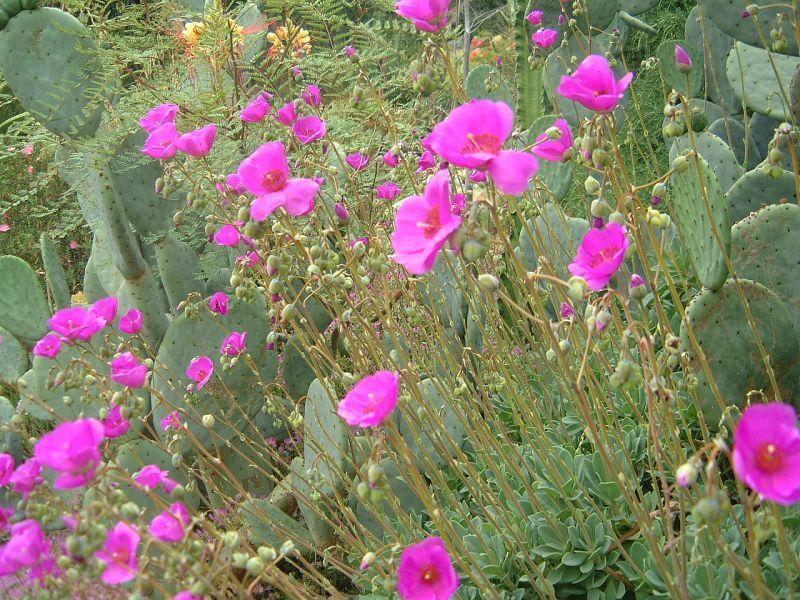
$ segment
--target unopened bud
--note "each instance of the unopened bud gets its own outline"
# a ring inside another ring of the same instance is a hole
[[[686,462],[678,468],[676,472],[676,481],[679,486],[686,488],[692,485],[696,480],[698,476],[698,470],[693,461]]]
[[[375,561],[377,557],[374,552],[367,552],[363,557],[360,564],[360,568],[362,571],[368,569]]]
[[[500,280],[495,276],[491,274],[485,273],[478,276],[477,280],[480,287],[485,291],[489,292],[493,292],[499,289],[500,285]]]

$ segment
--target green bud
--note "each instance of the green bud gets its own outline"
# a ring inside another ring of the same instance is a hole
[[[240,541],[240,536],[238,532],[234,531],[228,531],[223,534],[222,539],[225,546],[232,549],[239,547]]]
[[[588,284],[582,277],[574,276],[568,281],[569,286],[568,293],[569,298],[575,303],[582,301],[588,290]]]
[[[591,175],[586,178],[584,185],[586,192],[590,194],[595,194],[599,192],[601,188],[600,183]]]
[[[214,415],[208,414],[206,414],[202,416],[202,423],[205,428],[209,429],[214,427],[215,423],[215,419]]]
[[[385,477],[385,473],[382,467],[378,463],[374,463],[369,466],[368,471],[368,480],[371,485],[376,485]]]
[[[294,304],[288,304],[281,310],[281,318],[286,321],[290,321],[299,317],[299,312],[297,308]]]
[[[658,183],[653,186],[652,191],[652,196],[662,197],[666,195],[667,191],[666,185],[663,183]]]
[[[494,292],[498,290],[500,286],[500,280],[495,276],[491,274],[485,273],[478,276],[477,280],[480,287],[485,291],[490,292]]]
[[[466,260],[470,262],[477,261],[485,255],[487,248],[479,241],[472,239],[467,239],[462,246],[462,252]]]
[[[252,576],[257,576],[261,574],[265,569],[265,565],[263,561],[258,557],[252,557],[247,560],[245,567],[248,573]]]
[[[276,550],[272,547],[260,546],[257,550],[259,557],[266,563],[274,562],[277,558],[277,554]]]
[[[707,497],[700,500],[695,506],[692,513],[701,524],[713,525],[719,521],[722,515],[722,508],[718,499],[713,497]]]
[[[140,509],[138,505],[130,501],[123,504],[120,508],[121,513],[124,519],[128,521],[132,521],[137,518],[140,514]]]
[[[370,492],[370,488],[367,482],[361,480],[356,487],[357,494],[362,500],[366,500]]]
[[[622,213],[618,211],[614,211],[609,215],[608,219],[610,222],[614,222],[623,225],[625,224],[625,217]]]
[[[281,546],[279,550],[279,554],[283,556],[290,556],[294,554],[296,550],[295,543],[291,540],[286,540]]]
[[[232,561],[234,567],[240,569],[244,569],[247,563],[248,558],[246,554],[237,552],[232,555]]]

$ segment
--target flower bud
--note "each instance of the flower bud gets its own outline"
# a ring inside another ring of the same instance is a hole
[[[691,514],[702,524],[714,524],[721,518],[722,510],[719,500],[713,497],[707,497],[700,500],[695,506]]]
[[[360,564],[360,569],[363,571],[369,568],[375,561],[377,557],[374,552],[367,552],[363,557]]]
[[[247,560],[245,567],[248,573],[253,576],[257,576],[261,574],[265,569],[265,565],[263,561],[258,557],[252,557]]]
[[[272,547],[260,546],[257,550],[258,555],[263,561],[268,562],[272,562],[276,560],[277,556],[276,550]]]
[[[500,286],[500,280],[495,276],[491,274],[485,273],[478,276],[477,280],[480,287],[485,291],[490,292],[494,292],[498,290]]]
[[[346,207],[342,204],[337,202],[334,206],[334,212],[337,218],[341,221],[345,223],[349,221],[349,212]]]
[[[744,19],[746,16],[756,16],[759,12],[759,6],[756,4],[748,4],[746,8],[742,15]]]
[[[240,537],[238,532],[234,531],[228,531],[223,534],[222,540],[225,546],[229,548],[234,549],[238,547],[240,543]]]
[[[202,423],[204,427],[209,429],[214,427],[215,423],[215,417],[210,414],[206,414],[202,416]]]
[[[248,558],[246,554],[237,552],[232,555],[232,561],[234,567],[240,569],[244,569]]]
[[[679,467],[676,472],[676,481],[680,487],[686,488],[692,485],[696,480],[698,476],[698,470],[693,461],[689,461]]]
[[[592,176],[588,176],[585,181],[584,186],[586,191],[591,194],[595,194],[600,191],[600,183]]]
[[[571,300],[576,303],[582,301],[587,292],[588,286],[586,280],[581,277],[573,276],[568,282],[569,286],[568,291],[568,295]]]
[[[559,128],[554,126],[547,129],[545,133],[548,139],[553,140],[560,140],[563,135],[563,131]]]
[[[692,68],[692,61],[690,56],[686,50],[680,45],[676,43],[674,52],[676,67],[678,71],[685,74],[691,72]]]
[[[629,283],[629,295],[635,300],[642,301],[647,294],[647,290],[645,280],[637,274],[632,274]]]
[[[286,540],[281,546],[279,550],[279,554],[285,556],[289,556],[294,554],[296,550],[295,543],[291,540]]]
[[[590,210],[592,217],[604,219],[609,215],[611,210],[609,205],[603,198],[598,198],[592,201]]]

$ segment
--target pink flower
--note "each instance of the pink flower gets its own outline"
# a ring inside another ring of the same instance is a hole
[[[370,160],[370,157],[359,152],[355,152],[357,153],[352,153],[346,156],[345,160],[350,167],[357,171],[363,170],[368,164]]]
[[[216,188],[220,193],[225,194],[231,192],[238,195],[244,192],[245,190],[241,183],[240,177],[235,173],[231,173],[226,176],[225,183],[220,183],[216,184]]]
[[[334,204],[334,213],[337,218],[344,223],[348,222],[350,217],[349,212],[345,205],[339,202]]]
[[[7,223],[0,223],[0,232],[4,233],[9,231],[11,228],[9,224]]]
[[[542,22],[544,14],[542,10],[534,10],[526,16],[526,20],[533,25],[540,25]]]
[[[136,309],[131,309],[120,318],[118,324],[118,328],[124,333],[131,335],[137,334],[143,328],[143,316],[142,312]]]
[[[453,566],[451,558],[443,541],[438,537],[429,537],[422,541],[407,547],[403,550],[397,572],[398,583],[397,590],[402,600],[448,600],[454,596],[460,584],[459,578]]]
[[[45,560],[50,553],[50,542],[46,540],[44,533],[39,523],[34,519],[28,519],[15,524],[11,528],[11,535],[9,541],[0,548],[0,574],[8,575],[26,567],[35,567]]]
[[[568,266],[571,274],[585,278],[590,290],[597,291],[605,287],[616,273],[623,261],[627,250],[630,244],[625,227],[615,222],[611,222],[603,229],[591,229],[584,237],[573,262]]]
[[[108,415],[102,422],[104,427],[104,433],[105,437],[111,439],[125,435],[129,432],[131,425],[129,419],[124,418],[122,414],[121,406],[115,404],[111,404]]]
[[[446,27],[447,23],[447,14],[451,0],[398,0],[396,3],[396,12],[401,16],[411,21],[414,26],[423,31],[435,33]]]
[[[546,49],[552,47],[556,42],[558,38],[558,31],[547,28],[537,30],[533,35],[532,39],[536,46]]]
[[[338,406],[338,414],[350,425],[364,428],[380,426],[393,411],[397,405],[399,390],[399,374],[389,371],[380,371],[372,375],[364,378],[352,388],[348,394],[341,400]]]
[[[153,132],[163,125],[168,123],[173,124],[179,111],[179,105],[172,103],[164,103],[153,108],[143,117],[139,121],[140,126],[149,133]]]
[[[171,505],[168,510],[162,512],[151,520],[149,531],[152,536],[164,542],[179,542],[184,538],[191,523],[191,518],[184,504],[180,502],[176,502]]]
[[[677,69],[683,73],[687,73],[691,71],[692,67],[692,61],[691,57],[685,49],[677,43],[674,50],[674,55]]]
[[[262,92],[257,95],[240,113],[240,119],[244,122],[262,122],[271,109],[268,97]]]
[[[571,76],[563,76],[557,90],[560,95],[568,99],[579,103],[589,109],[598,112],[608,112],[613,110],[621,100],[630,84],[634,74],[630,71],[618,81],[605,56],[596,55],[588,55]]]
[[[438,254],[462,223],[461,217],[452,214],[450,195],[450,179],[447,171],[441,171],[430,180],[425,189],[424,196],[411,196],[405,199],[397,211],[394,222],[395,228],[391,240],[394,251],[393,259],[415,275],[429,272],[435,264]]]
[[[553,126],[561,131],[561,137],[558,139],[549,139],[547,132],[541,133],[536,139],[536,143],[532,150],[537,156],[547,161],[556,162],[562,161],[566,152],[572,148],[573,144],[573,137],[571,129],[568,123],[563,119],[557,119]]]
[[[251,268],[259,264],[260,264],[261,260],[257,252],[252,251],[240,256],[236,259],[237,264],[241,264]]]
[[[191,592],[191,590],[183,590],[175,595],[172,600],[203,600],[204,597],[201,595],[196,595]]]
[[[377,198],[391,201],[395,199],[401,192],[401,188],[396,184],[392,182],[386,182],[376,187],[376,192]]]
[[[299,178],[290,179],[289,167],[283,144],[279,142],[271,142],[261,146],[251,155],[242,162],[237,171],[246,189],[256,197],[251,206],[251,219],[262,222],[279,207],[283,207],[292,216],[308,215],[313,210],[315,197],[319,189],[319,185],[311,179]]]
[[[31,458],[19,465],[9,479],[9,483],[11,483],[13,491],[19,493],[25,498],[44,480],[41,478],[42,466],[35,458]]]
[[[215,243],[220,246],[233,247],[237,246],[241,240],[241,234],[235,226],[231,224],[226,224],[216,231],[213,237]]]
[[[301,96],[304,102],[308,105],[312,107],[319,107],[322,103],[322,93],[320,88],[316,85],[310,85],[302,92]]]
[[[36,148],[32,145],[27,145],[23,147],[21,151],[24,155],[29,156],[33,154]]]
[[[389,167],[394,168],[398,166],[399,162],[399,157],[390,150],[386,151],[382,158],[383,162]]]
[[[147,378],[147,366],[142,363],[130,352],[124,352],[110,362],[111,372],[111,379],[115,382],[130,388],[140,388],[144,386]]]
[[[452,210],[453,214],[461,216],[463,212],[466,207],[466,195],[460,193],[458,194],[454,194],[451,202]]]
[[[70,307],[58,311],[49,319],[48,323],[51,329],[62,336],[70,340],[88,341],[107,324],[104,318],[93,314],[84,307]]]
[[[310,115],[299,119],[293,124],[293,132],[301,143],[305,145],[321,139],[327,134],[327,127],[325,121],[314,115]]]
[[[61,339],[57,334],[49,333],[39,340],[35,345],[33,349],[34,355],[49,359],[53,359],[59,354],[61,347]]]
[[[156,129],[152,131],[146,140],[141,152],[155,159],[166,160],[173,158],[177,152],[176,140],[181,136],[173,122],[167,122]]]
[[[110,585],[115,585],[125,583],[135,578],[139,570],[137,554],[137,549],[141,538],[136,528],[120,520],[115,527],[107,532],[105,544],[102,549],[95,553],[95,557],[106,564],[102,577],[103,582]]]
[[[429,150],[425,150],[419,159],[417,172],[423,172],[429,169],[433,169],[436,165],[436,160],[434,154]]]
[[[246,350],[247,331],[242,333],[234,331],[224,339],[220,348],[220,352],[222,355],[233,356],[237,356]]]
[[[106,297],[95,302],[89,309],[89,313],[92,315],[103,319],[105,325],[112,323],[116,317],[118,306],[118,301],[116,297]]]
[[[10,522],[11,518],[14,514],[14,508],[10,507],[0,507],[0,533],[3,533],[9,530]]]
[[[206,356],[199,356],[192,359],[189,364],[186,371],[186,375],[196,383],[195,388],[198,392],[207,384],[214,372],[214,365],[211,359]]]
[[[217,134],[217,125],[210,124],[203,127],[179,136],[175,142],[177,149],[185,153],[195,157],[202,157],[207,155],[211,150]]]
[[[560,306],[560,314],[563,319],[567,319],[575,316],[575,310],[571,305],[566,302],[562,302]]]
[[[513,129],[514,117],[513,111],[505,103],[488,100],[479,100],[456,107],[445,120],[436,125],[428,139],[431,149],[445,160],[458,166],[473,169],[488,170],[498,189],[506,194],[519,195],[524,192],[530,179],[538,171],[538,162],[534,156],[526,152],[502,149]]]
[[[482,183],[486,181],[487,177],[485,172],[476,170],[469,173],[468,179],[474,183]]]
[[[41,437],[34,447],[34,456],[39,463],[62,474],[54,483],[54,489],[71,489],[84,486],[91,481],[101,460],[100,446],[105,437],[105,428],[98,419],[79,419],[74,421],[61,423],[51,432]]]
[[[171,493],[177,486],[178,482],[168,477],[169,472],[162,470],[155,464],[151,464],[144,467],[134,476],[134,480],[138,485],[147,490],[152,491],[160,485],[167,494]]]
[[[292,101],[281,107],[277,112],[277,118],[283,125],[288,126],[295,122],[298,117],[296,110],[296,101]]]
[[[351,46],[348,45],[343,48],[343,51],[344,55],[348,58],[353,58],[357,53],[357,51],[355,47]]]
[[[76,240],[72,240],[69,244],[69,248],[73,250],[77,250],[79,246],[78,242]]]
[[[15,467],[13,456],[7,453],[2,453],[0,456],[0,487],[6,486],[9,482],[14,471]]]
[[[797,417],[795,409],[791,405],[779,403],[752,405],[745,409],[734,434],[733,451],[733,465],[735,474],[743,483],[757,492],[766,499],[782,505],[790,505],[800,501],[800,432],[797,427]]]
[[[212,312],[222,315],[227,315],[229,310],[229,297],[223,292],[216,292],[211,297],[209,301],[209,306]]]

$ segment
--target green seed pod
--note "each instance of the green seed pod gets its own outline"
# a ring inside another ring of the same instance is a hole
[[[202,423],[205,428],[210,429],[214,427],[215,423],[215,417],[210,414],[206,414],[202,416]]]
[[[276,550],[272,547],[261,546],[256,550],[259,556],[265,563],[269,563],[274,562],[277,558],[277,554]]]
[[[246,554],[237,552],[232,555],[232,562],[234,567],[240,569],[244,569],[246,565],[248,558]]]
[[[246,571],[252,576],[257,576],[261,574],[265,569],[265,565],[263,561],[258,557],[252,557],[247,560],[245,567]]]
[[[292,556],[296,551],[295,543],[291,540],[286,540],[281,546],[279,550],[279,554],[285,556]]]
[[[584,183],[584,187],[587,193],[592,194],[596,194],[600,191],[601,187],[599,182],[594,177],[590,175],[586,179]]]
[[[494,275],[487,273],[483,273],[477,277],[478,284],[484,291],[489,292],[494,292],[498,290],[500,286],[500,280]]]
[[[696,517],[700,523],[710,525],[717,523],[720,519],[722,515],[722,508],[718,499],[713,497],[707,497],[700,500],[693,509],[692,515]]]
[[[222,539],[225,546],[232,549],[238,548],[240,544],[240,536],[238,532],[234,531],[228,531],[223,534]]]

